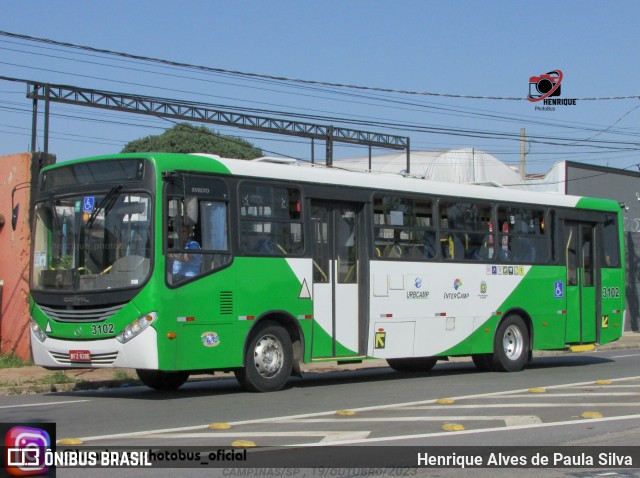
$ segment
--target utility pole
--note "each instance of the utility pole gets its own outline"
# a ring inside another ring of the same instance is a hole
[[[524,181],[526,178],[526,137],[525,128],[521,128],[520,133],[520,169],[519,167],[521,179]]]

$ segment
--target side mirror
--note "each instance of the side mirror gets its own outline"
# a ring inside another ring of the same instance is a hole
[[[11,222],[12,230],[16,230],[17,223],[19,211],[19,204],[17,204],[13,207],[12,212],[12,217]]]
[[[14,197],[17,190],[29,188],[31,186],[30,182],[23,182],[16,185],[12,190],[11,195],[12,217],[11,223],[12,225],[12,229],[15,231],[17,224],[18,217],[19,213],[19,204],[15,204]]]

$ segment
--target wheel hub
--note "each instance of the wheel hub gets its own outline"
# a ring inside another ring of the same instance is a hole
[[[524,348],[524,343],[523,336],[521,331],[518,327],[514,325],[510,325],[505,331],[503,338],[503,346],[505,354],[510,360],[514,360],[521,356],[522,352]]]
[[[257,342],[254,354],[254,359],[256,368],[260,375],[267,378],[275,376],[279,372],[283,365],[284,359],[282,345],[276,337],[269,335],[263,337]]]

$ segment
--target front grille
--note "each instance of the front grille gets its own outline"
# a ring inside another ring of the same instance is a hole
[[[70,322],[74,323],[79,322],[101,322],[110,318],[116,313],[123,308],[125,304],[117,304],[119,305],[98,308],[66,309],[60,309],[44,306],[40,306],[41,310],[48,316],[53,319],[60,322]]]
[[[97,354],[91,354],[91,360],[88,362],[83,362],[71,361],[68,353],[50,352],[51,356],[55,360],[59,363],[68,365],[70,364],[79,365],[86,364],[87,366],[94,365],[109,365],[114,363],[118,356],[118,352],[103,353]]]

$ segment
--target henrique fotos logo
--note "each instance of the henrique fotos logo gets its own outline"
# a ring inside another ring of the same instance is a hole
[[[538,106],[534,107],[536,111],[555,111],[554,106],[572,106],[576,105],[576,99],[556,98],[561,96],[561,84],[563,79],[563,75],[562,71],[558,69],[542,74],[529,77],[529,87],[528,100],[535,103],[542,102],[544,107]]]
[[[562,71],[558,70],[554,70],[545,74],[530,77],[529,84],[529,92],[528,99],[532,102],[537,102],[553,96],[560,96],[561,91]]]

